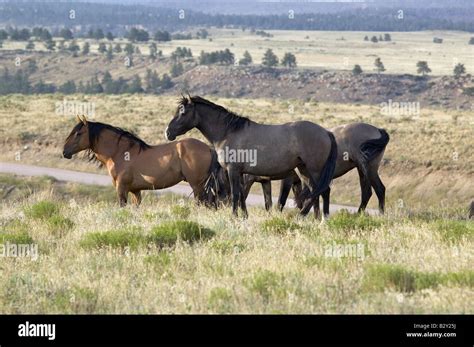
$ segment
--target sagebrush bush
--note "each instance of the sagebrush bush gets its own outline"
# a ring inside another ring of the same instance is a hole
[[[444,220],[439,220],[432,223],[432,227],[438,232],[439,232],[444,240],[451,242],[455,242],[459,241],[464,238],[467,238],[471,240],[474,238],[474,222],[470,221]]]
[[[341,231],[362,230],[370,230],[378,228],[384,225],[384,221],[379,217],[370,216],[365,214],[352,214],[345,210],[343,210],[331,216],[327,222],[328,227],[333,230]]]
[[[171,208],[171,212],[172,216],[173,216],[180,219],[186,219],[190,216],[191,212],[191,210],[189,206],[183,205],[173,205]]]
[[[182,220],[166,222],[152,228],[151,233],[148,238],[149,242],[153,242],[159,246],[172,246],[179,240],[192,243],[193,242],[202,239],[207,239],[213,236],[215,233],[211,230],[202,226],[195,222]]]
[[[272,232],[278,234],[283,234],[297,230],[301,227],[296,223],[286,218],[281,217],[277,216],[279,217],[275,217],[265,220],[261,225],[261,227],[264,232]]]
[[[101,232],[92,232],[85,234],[82,238],[80,242],[80,246],[84,248],[99,248],[108,246],[121,248],[128,247],[135,249],[139,246],[145,243],[145,239],[142,233],[140,228],[132,228],[128,228],[118,229]]]
[[[74,222],[70,220],[70,219],[60,215],[53,215],[47,219],[48,228],[50,229],[53,234],[59,236],[63,236],[67,231],[71,230],[74,226]]]
[[[30,206],[25,209],[25,215],[31,218],[35,219],[44,220],[49,218],[54,215],[59,213],[59,205],[52,201],[40,201]]]
[[[474,286],[474,271],[470,270],[455,272],[442,273],[438,272],[425,272],[409,269],[400,265],[384,264],[370,265],[366,271],[363,283],[363,287],[368,290],[377,291],[382,291],[388,288],[392,288],[402,292],[412,292],[428,288],[435,288],[439,285],[444,284]]]

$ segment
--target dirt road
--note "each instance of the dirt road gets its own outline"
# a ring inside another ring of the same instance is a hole
[[[6,173],[24,176],[50,176],[60,181],[65,181],[93,185],[107,186],[112,184],[111,178],[107,175],[96,174],[62,169],[37,166],[13,163],[0,162],[0,173]],[[170,192],[177,194],[188,196],[192,194],[191,188],[186,183],[175,185],[175,186],[157,191],[158,194]],[[247,205],[258,206],[264,206],[264,200],[262,195],[254,194],[249,194],[247,201]],[[331,204],[330,209],[331,214],[341,209],[346,209],[351,212],[357,211],[356,207],[343,205]],[[287,207],[295,207],[293,199],[288,199]],[[368,209],[369,214],[377,214],[377,211],[372,209]],[[273,202],[277,201],[277,197],[273,197]]]

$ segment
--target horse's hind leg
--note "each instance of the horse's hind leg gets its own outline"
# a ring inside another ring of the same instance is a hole
[[[374,189],[376,194],[379,201],[379,210],[382,215],[384,213],[385,199],[385,191],[386,189],[379,176],[376,170],[373,174],[372,172],[369,173],[370,177],[370,183]]]
[[[293,179],[291,178],[286,178],[282,180],[281,180],[279,197],[278,202],[278,207],[280,211],[282,211],[286,203],[289,193],[292,188],[293,184]]]
[[[268,212],[272,207],[272,203],[271,188],[271,180],[267,180],[262,182],[261,183],[264,196],[265,204],[265,208]]]
[[[138,207],[141,203],[142,200],[141,191],[135,191],[130,193],[132,193],[132,203],[136,205]]]
[[[329,216],[330,198],[330,193],[331,189],[329,187],[327,190],[322,193],[323,203],[323,213],[325,217],[327,217]]]
[[[319,197],[318,195],[313,204],[314,217],[319,220],[321,219],[320,206],[320,202]]]
[[[359,177],[361,189],[361,202],[358,211],[359,213],[365,210],[366,207],[369,201],[372,194],[371,184],[370,183],[369,178],[365,176],[361,169],[358,168]]]

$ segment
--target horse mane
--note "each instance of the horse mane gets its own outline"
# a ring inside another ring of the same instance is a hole
[[[217,116],[223,118],[225,125],[226,129],[231,132],[239,130],[252,121],[249,118],[239,115],[231,111],[220,105],[214,103],[210,101],[199,96],[194,96],[190,98],[193,103],[199,104],[206,105],[220,112]],[[183,96],[182,97],[179,102],[179,104],[185,106],[189,103],[189,99]]]
[[[107,124],[98,122],[94,122],[88,121],[89,143],[92,145],[96,143],[101,132],[106,129],[110,130],[119,135],[117,143],[123,138],[127,138],[130,142],[130,147],[135,144],[139,144],[139,151],[147,149],[151,147],[150,145],[133,133],[124,129]],[[71,133],[78,131],[82,128],[84,124],[80,121],[74,128]]]

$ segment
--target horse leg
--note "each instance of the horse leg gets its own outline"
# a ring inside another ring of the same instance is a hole
[[[232,211],[233,215],[237,217],[238,215],[238,205],[239,205],[241,190],[242,192],[241,185],[240,174],[234,169],[229,167],[228,172],[232,198]]]
[[[292,187],[293,182],[293,178],[286,178],[282,180],[281,179],[279,198],[278,203],[278,207],[280,211],[282,211],[285,205],[290,191]]]
[[[248,214],[246,206],[246,196],[244,195],[243,188],[243,176],[241,173],[239,176],[239,183],[240,181],[239,187],[240,191],[239,194],[240,206],[242,210],[243,214],[243,217],[246,218],[248,217]]]
[[[138,207],[141,203],[142,200],[141,191],[133,191],[135,192],[131,192],[132,196],[132,203],[133,203]]]
[[[320,206],[319,197],[318,195],[313,204],[314,217],[319,220],[320,218],[321,220]]]
[[[358,212],[359,213],[365,210],[366,207],[372,194],[372,191],[370,183],[369,178],[365,176],[361,169],[358,168],[359,177],[361,189],[361,202],[359,207]]]
[[[311,175],[305,164],[300,164],[298,167],[299,176],[305,187],[311,187],[310,191],[315,189],[318,177]],[[308,198],[304,200],[304,203],[300,212],[300,214],[304,216],[308,214],[311,208],[314,207],[314,203],[316,199],[316,196],[315,198],[311,198],[310,193]],[[318,204],[318,208],[319,210],[319,206]]]
[[[301,195],[303,190],[301,181],[297,175],[295,175],[295,176],[293,179],[292,189],[294,197],[294,200],[298,209],[301,209],[303,205],[303,199]]]
[[[118,184],[116,189],[120,207],[122,207],[126,206],[127,202],[128,189],[127,189],[122,185]]]
[[[370,183],[374,189],[376,194],[379,201],[379,210],[381,214],[384,214],[385,198],[385,193],[386,189],[379,176],[377,172],[373,172],[375,173],[369,172],[370,179]]]
[[[257,181],[257,177],[253,175],[248,174],[244,174],[243,177],[243,190],[245,198],[247,198],[249,194],[251,188],[253,184]]]
[[[264,196],[265,204],[265,208],[268,212],[272,207],[272,203],[271,188],[271,180],[266,180],[261,182],[263,192]]]
[[[330,197],[330,194],[331,188],[328,188],[327,190],[322,193],[323,203],[323,213],[325,217],[328,217],[329,215]]]

